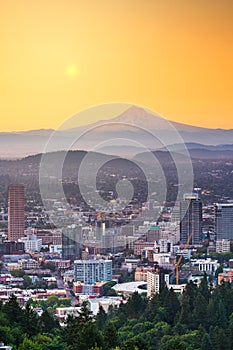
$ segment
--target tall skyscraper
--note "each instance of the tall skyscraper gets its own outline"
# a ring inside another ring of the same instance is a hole
[[[22,237],[24,236],[25,223],[24,218],[24,186],[20,184],[13,184],[8,186],[8,240],[12,241],[16,241]]]
[[[233,240],[233,203],[229,203],[221,204],[217,203],[216,205],[215,203],[215,236],[216,240],[220,240],[225,239]]]
[[[195,192],[191,194],[184,194],[183,199],[180,204],[180,240],[184,245],[188,241],[189,235],[193,232],[191,239],[189,244],[199,244],[201,239],[201,233],[202,211],[202,203],[198,196]]]
[[[81,226],[75,226],[73,227],[67,227],[63,229],[62,234],[62,258],[65,259],[69,259],[73,261],[80,258],[81,256],[80,242],[81,240]]]

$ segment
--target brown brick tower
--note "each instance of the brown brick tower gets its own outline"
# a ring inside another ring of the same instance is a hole
[[[8,186],[8,240],[12,241],[16,241],[24,235],[25,224],[24,219],[24,186],[20,184],[13,184]]]

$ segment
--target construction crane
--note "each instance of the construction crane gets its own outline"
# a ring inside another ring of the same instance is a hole
[[[176,281],[176,285],[180,284],[179,283],[179,266],[184,255],[185,251],[187,248],[189,244],[191,239],[194,232],[194,230],[192,230],[188,237],[187,241],[184,246],[183,249],[183,250],[177,262],[175,262],[175,267]]]

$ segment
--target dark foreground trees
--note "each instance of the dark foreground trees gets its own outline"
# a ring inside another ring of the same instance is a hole
[[[29,304],[24,308],[20,307],[15,296],[11,296],[8,302],[0,305],[0,341],[12,346],[14,350],[124,350],[202,350],[233,350],[233,288],[231,284],[224,283],[216,288],[209,288],[205,278],[199,287],[193,283],[189,283],[184,293],[179,297],[172,289],[168,290],[166,286],[161,287],[161,292],[148,301],[144,295],[133,294],[127,303],[122,303],[117,310],[110,306],[108,314],[101,307],[98,314],[94,318],[90,311],[87,302],[83,304],[78,317],[68,317],[66,324],[62,328],[46,309],[40,318]]]

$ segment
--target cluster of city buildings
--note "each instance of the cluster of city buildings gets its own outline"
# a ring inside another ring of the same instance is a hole
[[[29,298],[45,298],[51,295],[58,295],[62,297],[70,296],[67,286],[72,286],[73,294],[78,302],[82,296],[103,296],[106,283],[113,281],[117,282],[113,289],[116,293],[128,296],[135,291],[146,293],[149,298],[155,293],[159,293],[161,285],[165,283],[169,287],[180,293],[184,290],[186,282],[192,280],[199,281],[205,274],[214,276],[220,264],[217,259],[205,258],[197,259],[191,258],[206,240],[203,228],[204,221],[202,203],[197,193],[184,194],[183,200],[172,208],[166,205],[160,208],[161,216],[155,223],[151,214],[155,207],[144,208],[145,212],[143,219],[137,221],[135,213],[141,210],[130,208],[123,216],[110,214],[108,218],[103,212],[93,213],[92,209],[75,210],[68,213],[77,219],[75,224],[65,226],[61,229],[52,228],[48,229],[32,227],[25,228],[25,223],[32,223],[36,218],[36,213],[25,215],[24,206],[24,185],[10,185],[8,191],[8,233],[2,232],[0,240],[0,257],[4,267],[0,276],[0,298],[6,301],[11,293],[15,293],[20,303],[24,303]],[[230,244],[233,239],[233,203],[215,204],[213,214],[214,230],[209,233],[207,254],[230,252]],[[61,280],[59,289],[38,291],[23,290],[24,281],[23,277],[13,277],[10,272],[18,269],[25,271],[34,283],[43,278],[48,287],[56,283],[59,275]],[[232,282],[233,276],[230,259],[228,270],[218,275],[218,284],[223,280]],[[179,264],[182,258],[187,259],[187,263],[183,264],[180,276],[184,283],[175,283]],[[126,274],[133,274],[134,282],[118,283],[120,278]],[[57,315],[61,320],[68,312],[73,313],[72,309],[62,310],[57,310]],[[54,269],[46,274],[43,265],[53,263]],[[116,306],[123,301],[118,298],[114,301],[103,299],[103,304],[112,302]],[[67,215],[65,208],[59,208],[59,202],[55,202],[55,209],[60,209],[60,215]],[[122,225],[127,216],[129,220],[128,224]],[[92,300],[94,309],[96,304]]]

